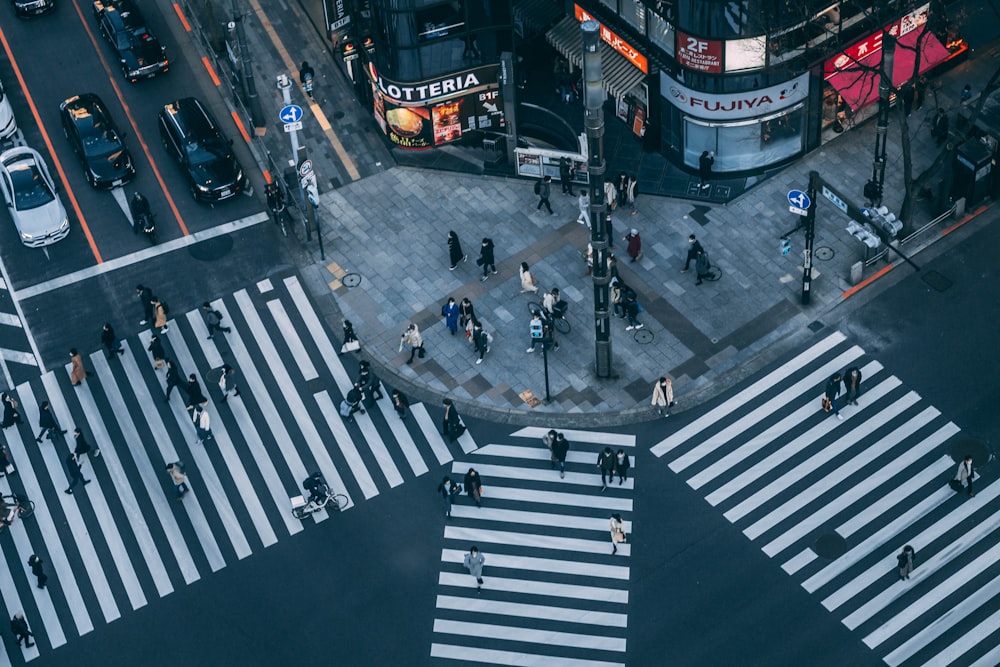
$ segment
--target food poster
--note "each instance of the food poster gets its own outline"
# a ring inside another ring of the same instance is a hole
[[[458,99],[433,107],[432,111],[434,144],[439,145],[459,139],[462,135],[461,110],[463,99]],[[474,124],[471,129],[475,129]]]

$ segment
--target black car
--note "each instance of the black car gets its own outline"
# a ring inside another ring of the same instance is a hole
[[[16,15],[20,17],[31,17],[46,14],[55,10],[55,4],[54,0],[12,0]]]
[[[166,56],[166,50],[149,29],[136,4],[131,0],[97,0],[92,7],[101,33],[117,53],[120,65],[126,79],[134,83],[139,79],[151,77],[168,70],[169,62]]]
[[[160,134],[165,148],[185,169],[193,195],[196,200],[211,202],[220,201],[234,196],[248,185],[244,174],[232,151],[232,142],[224,137],[217,124],[201,102],[194,98],[183,98],[167,105],[158,113]]]
[[[120,186],[129,181],[136,175],[131,156],[124,144],[123,135],[119,132],[102,100],[95,94],[86,93],[69,98],[60,104],[62,124],[66,135],[84,166],[87,180],[94,188],[108,188]]]

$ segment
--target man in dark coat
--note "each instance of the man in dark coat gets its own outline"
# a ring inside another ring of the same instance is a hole
[[[555,215],[551,207],[549,200],[551,193],[551,176],[546,175],[538,185],[538,191],[537,193],[540,198],[535,210],[540,210],[544,204],[550,215]]]
[[[844,374],[845,400],[847,404],[858,405],[857,398],[860,393],[860,386],[862,379],[862,374],[860,370],[857,366],[852,366],[846,370]]]
[[[40,407],[39,422],[39,426],[41,430],[39,434],[36,438],[36,443],[41,443],[43,434],[50,440],[52,439],[52,433],[56,432],[61,435],[67,432],[60,429],[50,405],[48,401],[44,401]]]
[[[460,417],[451,399],[446,397],[443,401],[445,408],[442,425],[442,435],[447,436],[452,443],[463,434],[465,430],[461,423]]]
[[[195,406],[207,404],[208,400],[203,394],[199,383],[195,374],[190,374],[186,388],[187,399],[186,406],[189,411],[193,410]]]
[[[708,182],[712,175],[712,169],[714,162],[714,153],[707,150],[704,150],[699,159],[699,167],[700,189],[706,189],[710,188],[710,183]]]
[[[565,462],[570,446],[569,442],[562,433],[557,433],[552,441],[551,449],[552,455],[552,466],[554,469],[558,463],[561,478],[565,477]]]
[[[685,264],[681,272],[687,272],[690,266],[690,262],[696,259],[699,251],[704,251],[703,247],[697,239],[695,235],[691,234],[688,239],[689,245]]]
[[[571,180],[572,176],[572,168],[568,158],[564,157],[560,159],[559,169],[561,185],[563,194],[572,195],[572,184]]]
[[[481,279],[483,281],[487,280],[491,271],[494,275],[498,273],[496,268],[495,261],[494,245],[492,239],[487,237],[482,239],[480,256],[477,262],[483,267],[483,275]]]
[[[85,479],[82,474],[81,465],[78,461],[75,454],[70,454],[66,460],[66,464],[69,481],[69,486],[64,492],[68,494],[72,494],[75,486],[79,484],[88,485],[92,480]]]
[[[153,320],[154,311],[152,302],[153,294],[151,289],[139,283],[136,288],[137,297],[143,310],[143,318],[140,322],[140,325],[145,325]]]
[[[935,139],[937,146],[943,145],[948,138],[949,130],[949,120],[947,115],[944,110],[939,108],[932,124],[932,137]]]
[[[602,491],[606,490],[608,481],[613,481],[615,465],[616,462],[614,453],[610,447],[605,447],[599,454],[596,465],[600,468],[602,476]]]
[[[835,373],[827,382],[824,389],[825,397],[830,401],[833,412],[840,421],[844,418],[840,415],[837,402],[837,398],[841,390],[842,378],[840,373]]]
[[[181,373],[172,360],[168,358],[165,362],[167,370],[166,377],[166,402],[169,402],[171,392],[176,387],[181,387]]]

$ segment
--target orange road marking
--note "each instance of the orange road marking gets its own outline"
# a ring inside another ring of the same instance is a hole
[[[232,111],[231,115],[237,127],[245,142],[249,145],[251,141],[251,139],[241,119],[236,111]]]
[[[263,171],[263,175],[267,184],[271,184],[273,181],[273,179],[271,175],[269,170],[265,169]]]
[[[894,268],[894,264],[889,264],[884,267],[871,276],[865,279],[855,286],[849,289],[842,294],[842,298],[848,298],[884,275]]]
[[[190,24],[184,15],[182,8],[176,3],[172,5],[181,23],[184,28],[188,33],[192,32],[192,28]]]
[[[945,236],[955,231],[967,223],[987,210],[987,206],[981,206],[973,212],[951,226],[941,231],[941,236]]]
[[[221,82],[214,70],[207,56],[203,56],[201,60],[202,60],[204,66],[210,75],[213,82],[216,87],[220,86]]]

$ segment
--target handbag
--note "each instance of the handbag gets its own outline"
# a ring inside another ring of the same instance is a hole
[[[958,492],[963,491],[963,484],[957,479],[952,479],[949,481],[949,485],[953,491]]]
[[[162,369],[164,366],[164,360],[162,359],[156,359],[155,362],[155,367],[158,369]]]
[[[422,359],[423,358],[425,357],[426,353],[424,347],[421,345],[422,346],[418,348],[418,357]]]
[[[832,401],[828,397],[824,396],[821,401],[822,410],[827,413],[832,410]]]
[[[13,464],[8,463],[5,468],[5,473],[8,475],[12,474],[15,472],[15,468]]]
[[[354,351],[358,351],[360,348],[360,344],[359,340],[355,339],[354,340],[348,341],[343,344],[341,349],[341,353],[344,353]]]
[[[626,536],[623,530],[616,530],[614,534],[614,541],[617,543],[624,543],[626,540]]]

